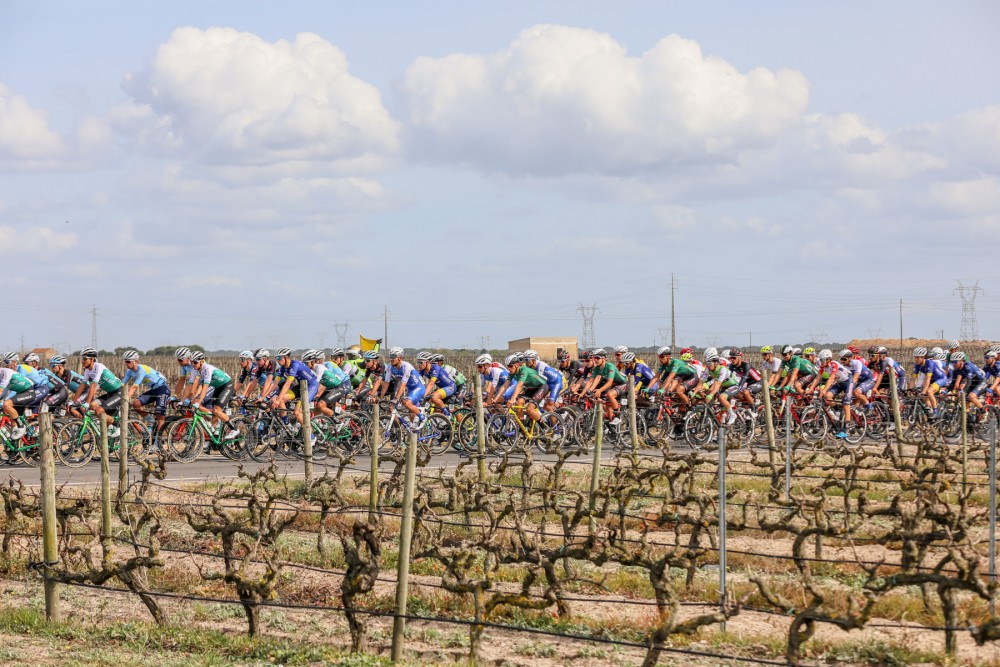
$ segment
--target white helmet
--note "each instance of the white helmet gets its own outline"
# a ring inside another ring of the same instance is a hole
[[[833,355],[831,349],[823,349],[819,351],[818,356],[819,361],[824,362],[831,360]]]
[[[245,350],[240,353],[239,358],[242,360],[252,360],[254,357],[253,351]]]
[[[122,354],[122,359],[127,362],[130,361],[139,361],[139,355],[137,351],[133,350],[128,350]]]
[[[960,361],[964,361],[965,355],[962,351],[954,351],[950,357],[950,361],[955,362]]]
[[[18,352],[8,352],[4,357],[2,362],[6,364],[18,362],[20,359]]]
[[[291,352],[290,348],[283,347],[276,350],[276,358],[280,358],[288,356],[291,356]]]
[[[943,362],[948,360],[948,353],[943,351],[938,354],[937,354],[935,358],[937,361],[941,361]]]
[[[948,348],[951,349],[956,349],[960,347],[960,341],[956,339],[951,339],[953,340],[948,341]]]
[[[662,346],[664,347],[660,347],[657,351],[657,356],[666,355],[668,355],[672,353],[671,347],[667,346]]]
[[[175,352],[175,359],[180,360],[186,359],[191,357],[191,352],[190,348],[186,347],[179,347]]]
[[[507,356],[504,362],[504,366],[509,366],[516,363],[520,363],[523,361],[521,353],[514,353]]]
[[[313,349],[309,349],[304,352],[301,356],[301,361],[306,362],[314,360],[316,358],[317,350]]]
[[[267,348],[262,348],[257,351],[255,357],[259,360],[271,357],[270,356],[270,352]]]
[[[846,348],[841,350],[839,355],[842,359],[846,357],[847,358],[853,358],[853,353],[854,352],[849,349]]]
[[[492,364],[493,361],[491,355],[487,354],[482,354],[475,359],[475,365],[487,365]]]
[[[803,350],[799,347],[794,347],[792,351],[793,355],[800,355],[802,351]]]
[[[528,349],[522,353],[522,357],[526,360],[536,360],[540,358],[536,350]]]
[[[623,354],[627,352],[628,352],[628,347],[623,345],[619,345],[614,348],[614,352],[616,353]]]
[[[722,358],[727,359],[730,357],[730,349],[725,349],[718,355]]]
[[[427,351],[420,351],[416,356],[416,361],[421,362],[430,362],[433,356],[433,354]]]
[[[399,347],[392,347],[389,351],[389,358],[396,357],[403,357],[403,348]]]
[[[913,349],[912,356],[915,357],[927,357],[928,353],[927,348],[920,346],[922,347],[917,347]]]
[[[944,352],[944,350],[940,347],[936,346],[932,348],[931,348],[930,352],[932,356],[936,356]]]
[[[704,352],[704,357],[706,360],[713,355],[718,356],[718,350],[714,347],[707,347]]]

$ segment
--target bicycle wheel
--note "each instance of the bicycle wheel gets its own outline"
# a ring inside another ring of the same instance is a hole
[[[166,446],[171,452],[174,459],[180,463],[190,463],[197,459],[204,450],[205,436],[201,429],[195,426],[192,418],[183,418],[171,424],[165,435]]]
[[[148,457],[152,442],[151,432],[149,426],[143,419],[134,418],[128,420],[126,427],[122,429],[120,437],[125,440],[129,459],[138,462],[144,462]],[[119,460],[119,448],[112,454],[115,460]]]
[[[348,412],[341,415],[336,432],[336,446],[349,455],[354,455],[361,451],[366,445],[367,429],[365,422],[357,413]]]
[[[490,450],[495,453],[510,453],[516,450],[520,445],[521,434],[517,424],[513,417],[508,414],[497,414],[490,417],[486,427],[487,435],[487,444]]]
[[[535,425],[532,440],[535,446],[541,453],[550,454],[557,454],[566,442],[566,429],[564,419],[557,413],[544,413]]]
[[[249,426],[245,448],[248,457],[257,462],[268,463],[274,460],[275,456],[274,444],[277,438],[272,431],[274,427],[269,418],[263,417],[255,420]]]
[[[868,420],[867,433],[870,437],[880,439],[885,437],[888,428],[891,422],[888,414],[888,410],[886,405],[880,401],[872,401],[869,405],[866,415]]]
[[[442,414],[435,413],[426,417],[418,432],[418,442],[423,449],[433,455],[441,455],[451,446],[453,430],[450,420]]]
[[[866,436],[868,421],[866,415],[861,409],[851,409],[851,420],[845,420],[845,425],[846,441],[851,444],[858,444]]]
[[[684,433],[685,439],[692,448],[697,449],[708,448],[714,440],[716,428],[715,421],[705,406],[696,406],[689,411],[684,420]]]
[[[220,451],[225,457],[235,461],[245,460],[248,456],[246,447],[248,438],[249,426],[246,419],[242,417],[232,417],[228,423],[222,426],[224,436],[219,444]],[[232,431],[235,431],[235,437],[228,437]]]
[[[799,434],[804,442],[813,447],[818,446],[828,434],[829,427],[825,412],[820,408],[816,406],[809,406],[802,411],[799,416]]]
[[[82,467],[88,463],[93,457],[98,444],[99,436],[93,425],[85,427],[82,420],[70,420],[59,427],[55,432],[54,437],[55,453],[62,464],[72,468]]]

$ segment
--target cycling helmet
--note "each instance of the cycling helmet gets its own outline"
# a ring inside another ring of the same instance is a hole
[[[522,362],[521,355],[518,353],[514,353],[507,356],[504,361],[504,365],[508,366]]]
[[[688,352],[680,354],[680,359],[683,361],[688,362],[693,361],[694,357],[693,353],[689,352]]]
[[[792,351],[792,354],[797,356],[802,354],[802,350],[800,347],[794,347]]]
[[[724,349],[719,354],[720,358],[724,359],[728,359],[731,355],[731,350],[729,349]]]
[[[139,361],[139,355],[137,351],[133,350],[128,350],[122,354],[122,358],[124,362],[135,361]]]
[[[86,358],[92,358],[96,359],[98,355],[98,351],[93,348],[89,347],[85,347],[80,353],[81,357]]]
[[[314,360],[318,354],[318,350],[314,349],[310,349],[303,352],[300,359],[304,362]]]
[[[992,352],[996,353],[1000,356],[1000,345],[991,345],[989,349]]]
[[[433,356],[430,352],[424,351],[420,351],[416,356],[416,361],[421,362],[430,362]]]
[[[713,363],[717,363],[721,360],[718,354],[709,354],[711,355],[706,355],[705,359],[706,363],[712,364]]]
[[[254,353],[248,350],[245,350],[240,353],[239,358],[242,360],[250,360],[254,358]]]
[[[561,361],[570,359],[570,355],[568,351],[564,349],[558,351],[557,355],[557,359]]]
[[[831,350],[827,349],[821,349],[818,354],[818,358],[821,362],[825,362],[831,360],[833,355]]]
[[[956,339],[951,339],[953,340],[948,341],[948,349],[956,349],[960,347],[960,341]]]
[[[186,359],[191,357],[191,350],[187,347],[179,347],[175,352],[175,359],[180,360]]]
[[[806,347],[802,352],[804,356],[809,356],[815,354],[816,352],[815,348],[811,347]]]
[[[940,347],[934,346],[930,351],[931,355],[935,356],[935,357],[943,352],[944,350]]]
[[[765,354],[773,354],[773,347],[769,345],[765,345],[760,348],[760,352],[762,355]]]
[[[363,358],[367,361],[374,361],[378,359],[378,354],[374,351],[363,352]]]
[[[624,352],[620,360],[625,364],[634,362],[636,357],[634,353],[630,352]]]
[[[39,362],[40,360],[38,355],[34,353],[29,353],[24,360],[26,363]]]
[[[475,359],[475,365],[487,365],[492,364],[493,361],[491,355],[487,354],[482,354]]]
[[[669,346],[660,347],[657,351],[657,356],[670,355],[672,354],[672,350]]]
[[[912,353],[912,357],[927,357],[928,353],[927,349],[924,347],[915,347]]]
[[[683,348],[680,350],[680,354],[691,353],[692,353],[693,355],[694,349],[690,347],[685,347],[687,348]]]
[[[860,349],[855,346],[848,346],[847,350],[848,349],[851,351],[854,356],[860,356]]]
[[[964,353],[960,351],[954,351],[950,356],[950,361],[955,362],[960,361],[964,361],[965,357]]]
[[[206,355],[202,352],[196,351],[191,353],[191,359],[192,363],[200,361],[206,361]]]
[[[432,354],[430,359],[432,363],[440,363],[444,362],[445,358],[443,354],[437,353]]]
[[[2,362],[6,364],[18,362],[20,358],[18,352],[10,352],[5,355]]]
[[[744,356],[743,355],[743,353],[741,349],[737,348],[734,348],[729,351],[729,357],[732,358],[736,357],[736,358]]]
[[[627,352],[628,352],[628,347],[623,345],[619,345],[614,347],[614,352],[616,353],[623,354]]]
[[[345,351],[341,348],[338,347],[331,350],[330,356],[333,358],[345,356]]]
[[[879,354],[880,347],[873,345],[868,348],[867,352],[871,355],[878,354]]]
[[[603,348],[597,348],[590,352],[592,357],[597,357],[606,358],[607,354]]]
[[[282,347],[277,350],[275,356],[278,358],[286,357],[291,355],[291,350],[286,347]]]
[[[842,349],[839,356],[843,359],[844,358],[853,358],[854,354],[852,350],[848,348],[844,348],[846,349]]]
[[[54,355],[49,361],[49,366],[62,365],[66,365],[67,361],[66,357],[62,355]]]
[[[992,347],[984,352],[984,359],[988,359],[995,358],[998,356],[997,350],[996,352]]]
[[[270,356],[270,352],[267,348],[262,348],[257,351],[255,358],[259,360],[271,357]]]
[[[718,350],[714,347],[709,347],[705,349],[704,353],[704,357],[707,359],[709,356],[714,355],[718,356]]]
[[[879,346],[878,349],[878,354],[882,355],[886,355],[889,353],[888,352],[887,348],[883,346]]]
[[[579,353],[579,358],[581,361],[585,361],[590,359],[592,355],[589,351],[583,351]]]
[[[782,355],[791,354],[794,352],[794,348],[791,346],[787,345],[782,348],[781,353]]]
[[[540,358],[538,352],[532,349],[527,349],[522,354],[525,360],[536,360]]]
[[[948,353],[943,351],[942,352],[936,355],[935,359],[938,361],[944,362],[948,361]],[[964,359],[964,354],[963,357]]]

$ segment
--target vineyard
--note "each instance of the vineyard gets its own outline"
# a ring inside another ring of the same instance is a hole
[[[311,480],[281,476],[273,466],[213,484],[166,482],[169,463],[151,459],[118,489],[54,488],[50,521],[43,526],[44,490],[11,480],[0,489],[4,503],[2,563],[7,590],[0,629],[39,636],[43,582],[52,615],[67,617],[59,632],[80,634],[80,627],[123,651],[134,650],[136,633],[146,638],[145,651],[195,651],[205,643],[234,664],[254,662],[378,661],[393,656],[412,663],[645,665],[692,664],[996,664],[1000,622],[994,608],[995,518],[989,510],[996,485],[989,460],[996,436],[946,443],[930,431],[898,442],[889,431],[881,441],[807,449],[730,450],[677,451],[669,445],[602,456],[598,447],[534,457],[530,450],[442,467],[416,447],[391,453],[376,472],[350,457],[314,462]]]

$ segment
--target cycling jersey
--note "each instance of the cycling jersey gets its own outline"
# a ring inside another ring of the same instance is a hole
[[[761,371],[769,370],[772,375],[779,373],[782,367],[782,361],[776,357],[772,357],[772,359],[770,363],[766,361],[762,360],[760,364]]]
[[[365,359],[353,359],[351,360],[346,360],[341,367],[351,382],[352,386],[357,387],[366,379]]]
[[[437,364],[430,364],[430,368],[419,373],[428,380],[435,379],[435,388],[444,390],[447,392],[453,392],[456,387],[455,382],[443,367]]]
[[[184,378],[187,384],[194,384],[195,380],[198,375],[191,364],[181,366],[180,375],[183,380]]]
[[[313,367],[318,383],[326,389],[333,389],[341,386],[347,379],[346,373],[334,364],[327,362],[324,364],[318,364]]]
[[[562,373],[557,369],[550,366],[545,362],[541,360],[536,360],[533,370],[546,380],[546,383],[551,386],[557,384],[561,384],[563,379]]]
[[[338,386],[344,382],[349,380],[350,374],[341,367],[330,361],[326,361],[321,365],[330,372],[336,380],[337,384],[334,386]],[[357,370],[353,365],[349,365],[350,368]]]
[[[13,369],[5,368],[0,368],[0,398],[6,397],[8,393],[13,394],[17,394],[32,389],[34,385],[30,380]]]
[[[712,384],[719,382],[722,389],[736,386],[739,382],[738,378],[734,375],[728,367],[721,364],[716,364],[715,369],[707,368],[707,378],[709,383]]]
[[[741,362],[730,366],[730,370],[740,378],[739,387],[741,390],[749,384],[754,384],[761,381],[761,375],[750,363],[746,361]]]
[[[275,373],[275,377],[284,380],[290,377],[300,380],[305,380],[310,387],[310,389],[314,389],[318,385],[316,376],[308,366],[299,360],[292,360],[288,367],[278,364]]]
[[[256,378],[257,376],[257,364],[252,362],[249,368],[241,368],[241,372],[237,381],[242,385],[249,379]]]
[[[17,369],[20,374],[30,380],[34,386],[48,385],[48,381],[38,370],[31,366],[26,364],[19,364]]]
[[[852,377],[848,368],[835,361],[831,360],[820,367],[820,376],[825,380],[833,376],[835,382],[840,383],[848,380]]]
[[[612,380],[612,386],[619,385],[627,382],[627,378],[621,373],[615,365],[609,362],[606,362],[600,366],[594,367],[594,374],[606,380]]]
[[[954,374],[955,378],[961,377],[969,382],[984,381],[986,378],[986,373],[972,362],[965,361],[962,368],[953,367]]]
[[[255,365],[251,377],[256,380],[261,388],[266,384],[267,379],[275,375],[277,363],[272,360],[268,360],[267,364],[259,364]]]
[[[632,368],[626,370],[626,375],[635,377],[635,384],[636,392],[653,384],[654,379],[654,375],[651,369],[645,363],[637,362]]]
[[[390,382],[393,378],[397,378],[403,382],[408,390],[413,391],[424,386],[419,373],[412,364],[406,361],[401,361],[399,365],[395,366],[391,364],[385,365],[385,372],[383,378],[385,382]]]
[[[981,368],[988,377],[993,378],[1000,377],[1000,360],[996,360],[991,364],[985,365]]]
[[[858,382],[861,383],[872,379],[873,375],[870,368],[859,359],[853,359],[847,364],[852,378],[856,375],[858,375]]]
[[[668,377],[670,373],[674,373],[677,378],[691,378],[696,374],[696,370],[691,365],[684,361],[673,357],[667,364],[661,364],[658,368],[658,376],[662,379]]]
[[[526,388],[531,388],[533,389],[548,385],[546,380],[539,375],[536,371],[525,364],[521,364],[517,372],[513,374],[509,374],[508,380],[512,386],[521,383]]]
[[[232,382],[231,377],[223,371],[206,362],[204,362],[199,373],[199,377],[203,385],[207,385],[213,388],[218,388],[223,386]]]
[[[917,387],[921,387],[925,376],[929,377],[931,382],[943,386],[947,380],[947,374],[941,363],[932,359],[925,359],[923,363],[915,364],[915,372],[917,375]]]
[[[101,390],[106,393],[116,392],[122,388],[122,382],[108,369],[101,363],[95,360],[89,369],[86,369],[83,374],[83,383],[88,384],[92,384],[96,382]]]
[[[166,384],[166,379],[162,374],[148,366],[143,364],[138,364],[135,370],[127,369],[121,381],[126,384],[131,381],[137,386],[145,385],[149,389],[156,388]]]
[[[467,381],[464,375],[456,367],[449,365],[443,365],[442,367],[445,371],[452,379],[453,382],[458,386],[464,385]]]
[[[491,385],[495,388],[501,384],[506,382],[509,376],[508,372],[505,368],[497,366],[490,366],[485,373],[481,374],[483,386]]]

